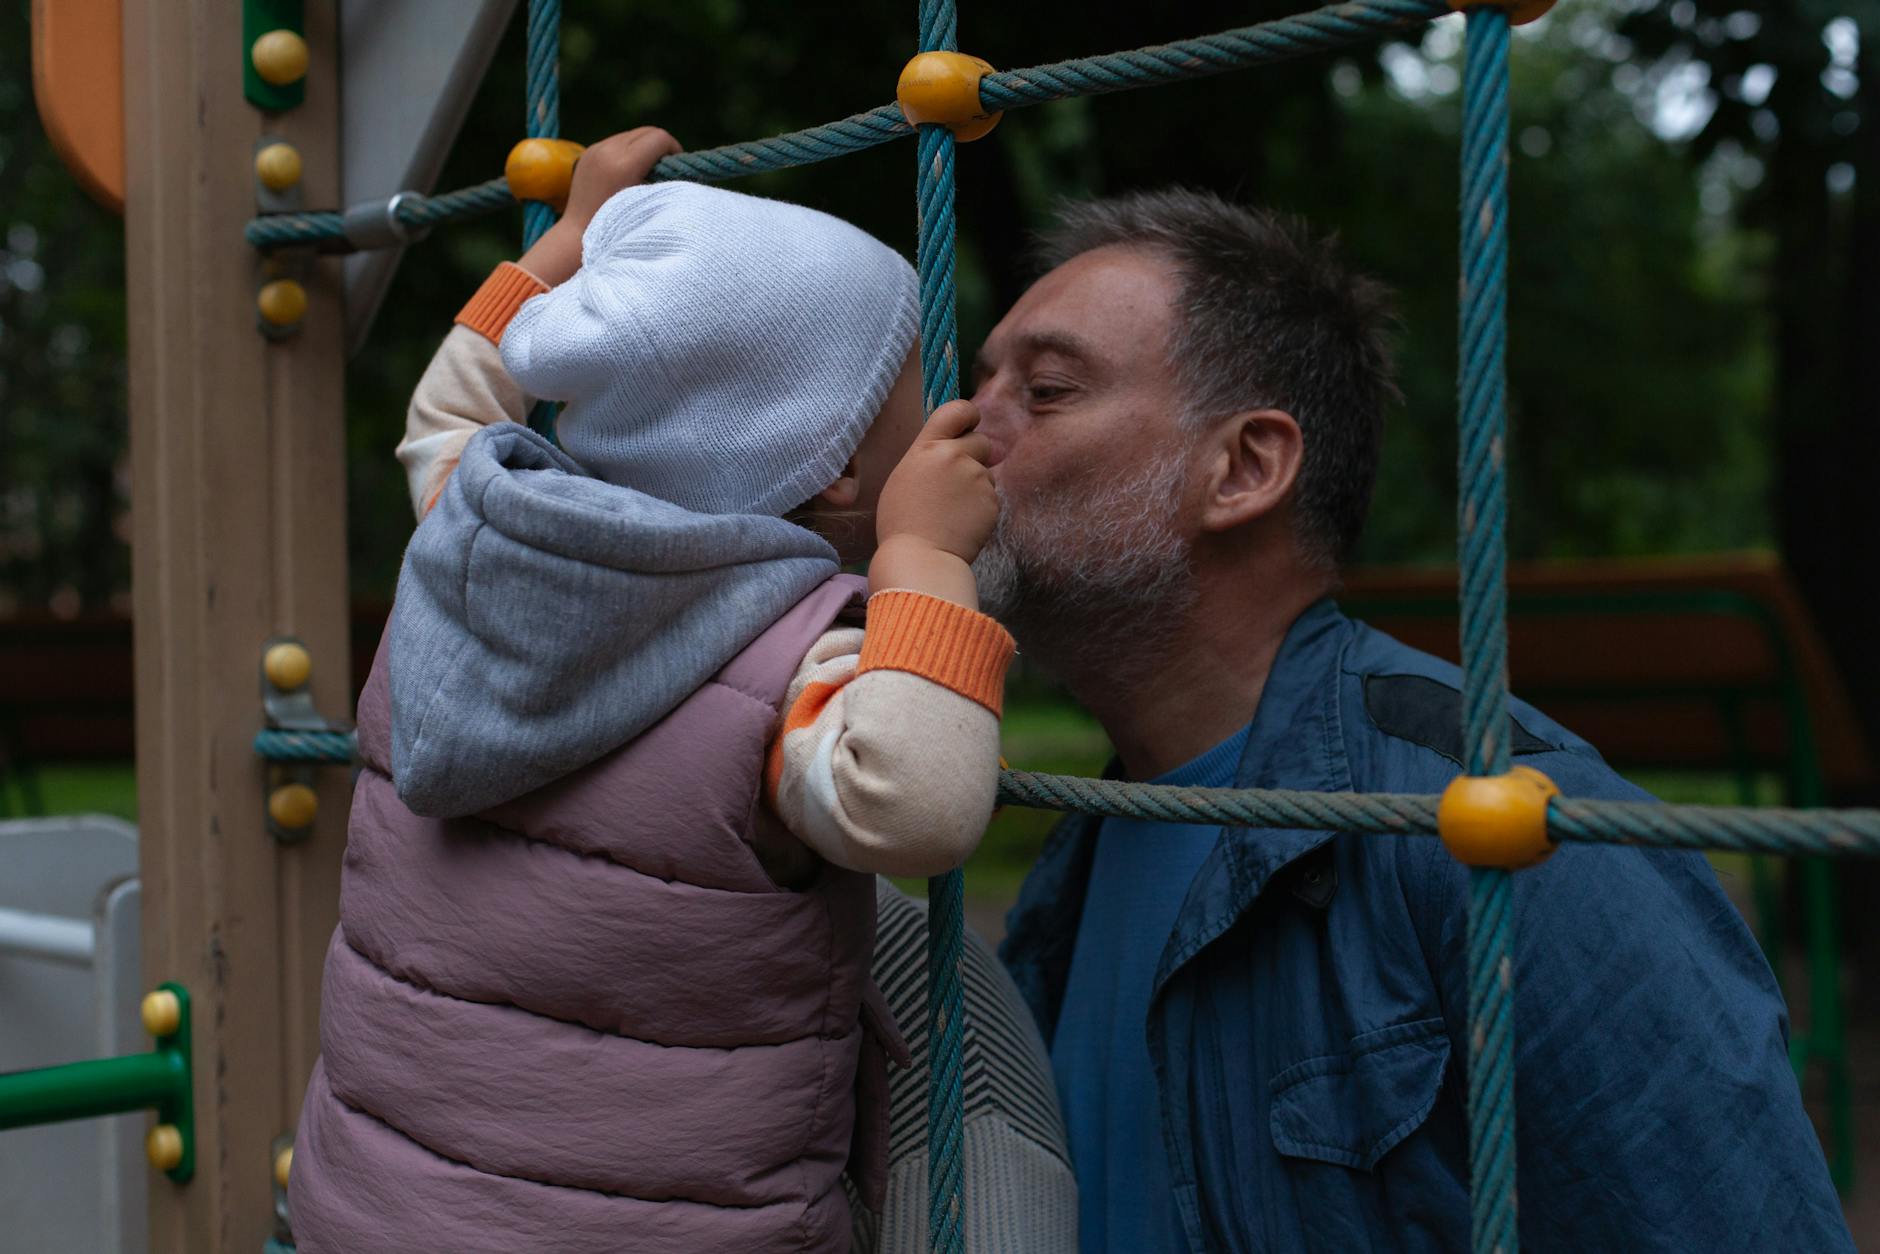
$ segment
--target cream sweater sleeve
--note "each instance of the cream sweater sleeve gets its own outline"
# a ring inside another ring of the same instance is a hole
[[[395,452],[406,472],[414,509],[420,517],[426,513],[457,464],[464,446],[475,433],[491,423],[526,420],[527,402],[521,390],[503,368],[497,346],[465,326],[454,326],[430,363],[415,390],[408,411],[404,437]]]
[[[418,383],[408,410],[405,433],[395,452],[405,469],[415,512],[422,518],[456,466],[467,441],[482,427],[504,421],[526,422],[528,399],[505,369],[497,346],[510,318],[526,299],[548,289],[514,263],[505,263],[492,274],[462,311]]]
[[[998,776],[999,716],[1004,678],[1014,651],[1011,637],[993,619],[950,602],[906,590],[888,590],[870,597],[866,629],[838,628],[824,634],[804,659],[787,693],[783,720],[770,749],[766,784],[771,806],[793,834],[823,858],[850,869],[899,876],[929,876],[960,866],[977,846],[994,806]]]

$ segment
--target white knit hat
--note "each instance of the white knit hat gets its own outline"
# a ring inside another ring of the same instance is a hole
[[[504,365],[528,394],[566,404],[556,430],[564,450],[594,475],[702,513],[783,515],[838,479],[898,376],[918,328],[917,281],[901,255],[851,224],[804,207],[690,183],[675,182],[629,188],[608,200],[584,233],[582,267],[568,282],[525,303],[502,336]]]

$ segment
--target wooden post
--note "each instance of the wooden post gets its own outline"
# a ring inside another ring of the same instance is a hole
[[[278,847],[264,828],[263,768],[249,744],[261,723],[259,660],[263,643],[275,633],[299,635],[312,651],[314,700],[331,715],[350,713],[344,512],[342,323],[336,262],[318,262],[304,275],[311,307],[297,335],[271,343],[256,331],[257,258],[241,237],[254,208],[252,144],[265,130],[301,148],[308,205],[338,203],[335,5],[306,6],[311,63],[303,106],[268,118],[243,100],[241,5],[230,0],[123,0],[134,607],[145,983],[176,979],[195,997],[197,1178],[184,1187],[151,1173],[151,1254],[255,1254],[272,1228],[269,1139],[292,1126],[316,1050],[321,959],[336,920],[338,869],[350,792],[344,770],[322,770],[318,826],[305,845]]]

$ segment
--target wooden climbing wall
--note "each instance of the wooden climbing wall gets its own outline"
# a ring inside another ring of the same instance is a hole
[[[264,771],[249,743],[262,722],[258,670],[262,644],[276,634],[295,634],[312,649],[314,701],[333,715],[348,713],[342,332],[337,261],[312,262],[304,275],[311,307],[297,334],[271,343],[255,330],[259,262],[241,234],[256,205],[251,151],[264,130],[301,148],[307,204],[339,203],[334,5],[306,5],[311,66],[301,107],[269,117],[243,99],[241,5],[227,0],[124,0],[125,136],[137,733],[145,981],[183,981],[194,994],[198,1175],[185,1187],[151,1173],[152,1254],[255,1254],[272,1229],[269,1140],[292,1125],[316,1050],[321,959],[336,918],[338,873],[349,790],[343,769],[320,771],[321,816],[305,845],[277,847],[264,826]]]

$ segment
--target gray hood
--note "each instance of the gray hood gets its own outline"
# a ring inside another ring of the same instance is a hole
[[[805,595],[838,571],[835,552],[821,537],[781,519],[759,515],[705,515],[587,476],[576,462],[529,429],[507,422],[481,430],[466,446],[456,472],[407,548],[388,631],[393,775],[401,801],[418,814],[440,818],[472,814],[516,798],[622,746],[678,705]]]

